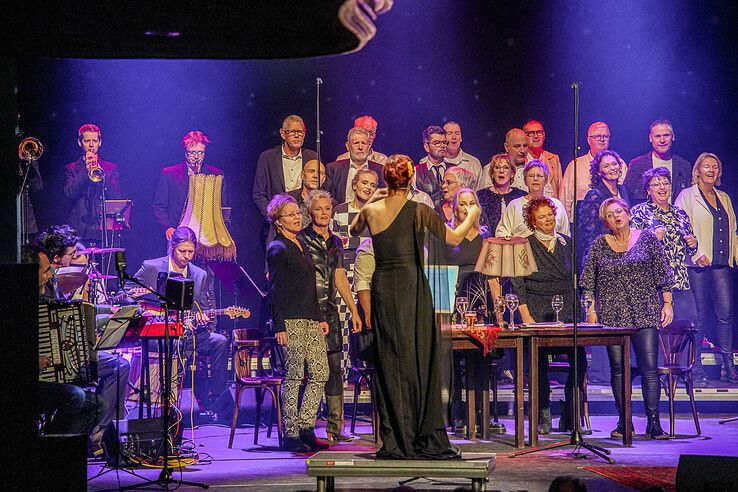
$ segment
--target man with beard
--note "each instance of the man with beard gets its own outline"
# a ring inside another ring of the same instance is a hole
[[[358,118],[354,121],[354,126],[366,130],[369,136],[369,153],[368,160],[379,164],[383,166],[387,160],[387,155],[375,150],[373,146],[377,133],[378,125],[376,120],[372,116],[366,115]],[[336,161],[350,158],[350,154],[348,151],[336,157]]]
[[[527,191],[527,187],[524,181],[523,172],[528,154],[528,141],[525,132],[518,128],[513,128],[506,133],[504,145],[505,152],[511,157],[513,165],[514,176],[510,186]],[[484,167],[482,174],[483,180],[480,189],[492,186],[490,168],[491,162]]]
[[[437,125],[430,125],[422,132],[423,146],[427,155],[419,161],[416,166],[413,178],[415,187],[419,190],[428,194],[431,198],[434,204],[433,208],[440,206],[443,202],[442,184],[444,175],[446,171],[451,165],[444,160],[447,154],[448,141],[445,130]]]
[[[370,169],[377,173],[380,177],[379,186],[384,186],[382,166],[369,160],[370,144],[370,137],[368,132],[362,128],[355,127],[348,131],[346,147],[349,152],[350,158],[329,163],[326,167],[326,178],[323,188],[339,203],[354,200],[354,192],[352,186],[353,179],[359,170]]]
[[[341,365],[343,353],[342,325],[340,321],[336,299],[337,291],[350,312],[353,332],[361,331],[361,322],[351,293],[351,289],[343,264],[343,252],[340,239],[329,230],[329,224],[332,214],[331,196],[323,190],[315,190],[310,193],[307,204],[311,214],[312,223],[300,232],[298,236],[307,247],[307,252],[311,257],[316,269],[316,284],[320,311],[329,325],[329,331],[326,337],[329,375],[325,388],[326,399],[328,407],[328,423],[326,432],[329,444],[350,441],[354,439],[343,434],[344,409],[343,402],[343,375]]]

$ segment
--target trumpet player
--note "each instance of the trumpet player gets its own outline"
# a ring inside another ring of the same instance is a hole
[[[104,192],[105,199],[117,199],[121,197],[118,167],[113,163],[99,159],[99,151],[101,144],[101,132],[99,127],[93,124],[88,123],[81,126],[78,131],[78,144],[83,155],[77,160],[67,165],[65,169],[65,181],[64,190],[65,196],[71,203],[69,214],[66,222],[79,233],[83,240],[99,240],[101,236],[100,230],[101,200]]]

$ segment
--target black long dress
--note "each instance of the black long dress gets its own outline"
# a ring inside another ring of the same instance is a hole
[[[380,435],[384,444],[376,456],[386,458],[445,459],[458,457],[458,453],[449,442],[444,426],[444,409],[441,396],[441,336],[435,320],[430,287],[422,269],[422,248],[425,228],[440,239],[445,238],[445,225],[436,213],[427,206],[407,201],[389,227],[373,237],[376,265],[371,287],[372,321],[375,337],[375,362],[378,411],[380,419]]]

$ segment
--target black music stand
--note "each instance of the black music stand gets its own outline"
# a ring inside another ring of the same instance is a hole
[[[138,328],[146,320],[138,314],[139,306],[124,306],[110,318],[103,333],[93,349],[98,350],[114,350],[136,345]],[[121,468],[121,464],[126,462],[120,451],[120,444],[117,430],[120,425],[119,417],[121,408],[120,395],[120,388],[116,387],[115,418],[116,424],[110,423],[115,428],[104,432],[115,432],[111,450],[106,449],[107,459],[106,463],[98,474],[88,480],[88,482],[98,478],[114,470],[124,469],[123,471],[138,478],[145,480],[143,476],[136,474],[131,467]],[[121,356],[120,352],[116,352],[118,362],[116,384],[120,385],[120,360]],[[105,436],[103,442],[104,448],[106,441]]]

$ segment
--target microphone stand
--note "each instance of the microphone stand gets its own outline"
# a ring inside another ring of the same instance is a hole
[[[28,176],[31,171],[31,166],[33,161],[25,160],[19,164],[23,178],[19,191],[16,198],[17,221],[18,227],[17,231],[19,244],[18,245],[18,251],[20,251],[20,246],[28,242],[28,231],[26,203],[24,197],[28,183]],[[25,169],[23,169],[23,163],[25,163]]]
[[[209,485],[202,483],[177,480],[173,479],[169,466],[169,430],[168,425],[170,405],[172,357],[170,350],[169,307],[177,305],[173,301],[122,270],[118,272],[122,280],[128,280],[154,294],[164,308],[165,331],[163,356],[164,362],[164,379],[162,388],[162,446],[161,457],[163,461],[162,471],[157,479],[123,487],[118,490],[128,490],[146,488],[151,485],[163,486],[164,490],[169,490],[169,484],[186,485],[207,489]],[[176,318],[181,319],[179,310]],[[125,291],[125,288],[121,284],[121,288]]]
[[[319,76],[316,80],[316,150],[318,165],[318,176],[320,176],[320,164],[321,160],[320,141],[321,136],[320,125],[320,87],[323,83],[322,79]],[[320,184],[320,178],[319,181]]]
[[[579,82],[575,81],[570,85],[574,92],[574,117],[573,176],[574,183],[573,188],[574,197],[572,210],[571,259],[572,268],[573,310],[573,360],[569,370],[574,374],[573,395],[572,429],[570,439],[539,446],[512,453],[508,456],[513,457],[573,445],[574,449],[570,455],[576,458],[581,456],[578,450],[584,448],[611,464],[615,464],[615,460],[609,456],[610,450],[585,442],[582,436],[581,429],[580,414],[581,410],[579,402],[580,392],[578,369],[579,362],[578,357],[578,319],[577,312],[579,308],[578,301],[579,297],[578,278],[578,260],[576,252],[576,203],[577,169],[576,161],[579,148],[578,143],[579,103]],[[537,390],[531,387],[531,391]]]

